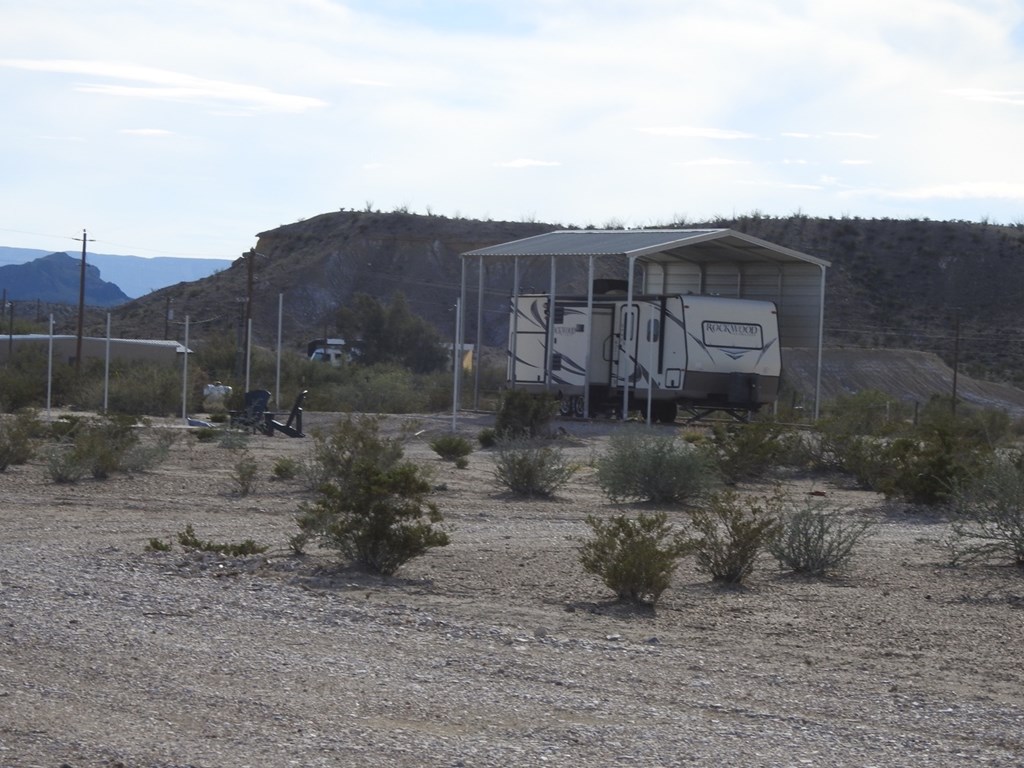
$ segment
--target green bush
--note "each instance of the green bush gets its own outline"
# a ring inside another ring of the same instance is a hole
[[[585,520],[592,533],[591,538],[583,543],[580,550],[580,562],[585,571],[599,577],[620,599],[655,604],[669,586],[679,559],[690,551],[692,544],[682,533],[672,531],[664,512],[649,514],[640,513],[635,519],[619,514],[605,521],[590,515]]]
[[[258,544],[250,538],[238,543],[218,543],[199,539],[195,533],[192,524],[187,524],[185,529],[177,535],[178,542],[184,549],[199,551],[214,552],[231,556],[237,557],[263,553],[267,550],[268,546]],[[151,547],[157,540],[152,538],[149,543]]]
[[[485,428],[478,433],[477,440],[482,448],[491,448],[495,446],[498,440],[496,430],[492,428]]]
[[[561,449],[534,439],[499,440],[494,473],[495,478],[501,486],[518,496],[527,497],[549,497],[566,484],[578,470],[578,466],[568,460]]]
[[[196,442],[206,443],[215,441],[218,437],[221,431],[211,427],[198,427],[189,431],[195,436]]]
[[[279,480],[290,480],[296,478],[301,474],[302,468],[301,462],[291,457],[280,457],[273,462],[272,473],[273,477]]]
[[[851,519],[843,514],[809,506],[782,517],[778,535],[768,543],[768,550],[783,568],[796,573],[812,576],[822,576],[842,570],[852,558],[856,547],[874,526],[870,521]]]
[[[777,497],[744,500],[735,491],[724,491],[712,495],[705,506],[694,511],[690,518],[697,534],[694,544],[698,568],[711,575],[713,580],[729,584],[741,584],[751,573],[761,551],[773,541],[780,531],[780,517],[781,499]]]
[[[533,395],[523,390],[508,390],[502,395],[495,423],[495,434],[502,439],[536,438],[546,435],[551,421],[558,412],[558,401],[551,396]]]
[[[801,434],[792,428],[770,420],[760,420],[742,424],[716,425],[712,433],[719,471],[725,481],[732,482],[762,478],[772,469],[783,466],[800,466],[810,462],[810,453]]]
[[[917,426],[905,420],[895,422],[888,419],[874,423],[866,418],[833,419],[822,422],[819,457],[821,466],[849,473],[863,486],[892,497],[922,504],[939,504],[948,501],[953,490],[976,472],[991,456],[997,443],[1009,430],[1008,421],[982,412],[965,408],[954,416],[948,400],[934,398],[922,411]],[[865,434],[869,428],[878,428],[878,434]]]
[[[89,471],[77,455],[72,444],[65,443],[50,445],[45,450],[45,456],[48,476],[55,482],[62,484],[74,483],[83,478]]]
[[[953,506],[956,516],[952,522],[949,543],[954,562],[984,560],[996,558],[1007,558],[1024,569],[1024,465],[1019,457],[1013,458],[1002,456],[991,462],[958,487],[953,495]]]
[[[170,366],[162,363],[144,362],[124,363],[112,360],[107,389],[107,413],[141,416],[147,415],[161,417],[181,413],[182,382],[180,366]],[[85,408],[101,409],[103,405],[104,386],[102,370],[89,377],[80,388],[78,404]]]
[[[168,430],[153,430],[141,436],[139,442],[133,446],[122,455],[116,471],[131,473],[148,471],[166,461],[170,454],[171,448],[178,439],[178,434]]]
[[[230,476],[235,485],[238,495],[247,496],[255,492],[259,482],[259,469],[257,461],[248,452],[243,452],[238,458],[232,467]]]
[[[8,466],[24,464],[32,458],[34,451],[33,437],[42,431],[41,424],[33,411],[28,410],[20,412],[12,418],[0,421],[0,471],[5,470]]]
[[[321,478],[316,501],[301,505],[297,522],[300,532],[292,541],[292,548],[298,553],[309,539],[316,539],[324,546],[337,550],[346,558],[373,572],[390,575],[408,561],[435,547],[448,545],[448,534],[434,527],[444,519],[437,507],[428,498],[433,488],[423,470],[405,459],[401,438],[384,438],[379,433],[379,420],[371,416],[340,422],[329,435],[318,437],[315,452]]]
[[[622,430],[610,436],[608,450],[596,459],[597,480],[604,493],[614,501],[639,500],[659,503],[691,501],[705,495],[718,480],[713,456],[701,447],[691,445],[672,436],[642,428]]]
[[[465,438],[461,436],[453,434],[439,436],[439,437],[430,442],[430,447],[443,459],[449,461],[455,461],[466,457],[473,452],[472,444]]]

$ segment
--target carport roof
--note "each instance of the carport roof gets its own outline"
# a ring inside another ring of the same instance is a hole
[[[827,261],[728,229],[673,229],[669,230],[578,230],[556,231],[463,253],[465,257],[565,256],[624,256],[648,261],[681,260],[697,262],[720,261],[747,262],[803,262],[825,267],[831,266]]]

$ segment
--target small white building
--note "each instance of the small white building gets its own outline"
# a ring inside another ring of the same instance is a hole
[[[153,362],[170,365],[180,365],[184,354],[191,351],[177,341],[145,339],[120,339],[110,338],[109,343],[109,359],[127,362]],[[74,364],[77,346],[77,335],[22,334],[0,336],[0,363],[7,361],[11,354],[17,355],[19,351],[27,349],[38,349],[45,354],[52,337],[54,360],[61,363]],[[108,352],[108,339],[104,337],[82,337],[82,360],[93,359],[106,360]]]

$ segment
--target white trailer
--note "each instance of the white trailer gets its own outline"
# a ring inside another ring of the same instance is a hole
[[[620,410],[626,401],[629,410],[647,410],[655,421],[674,421],[679,407],[698,415],[719,409],[742,417],[776,399],[782,370],[776,306],[773,302],[694,295],[641,295],[628,302],[622,294],[554,297],[554,312],[548,313],[549,294],[531,294],[518,296],[513,302],[510,325],[508,385],[536,393],[551,393],[561,401],[563,414],[585,415]]]

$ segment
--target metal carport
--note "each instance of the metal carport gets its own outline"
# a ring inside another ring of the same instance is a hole
[[[467,264],[472,260],[478,260],[480,288],[477,292],[477,328],[481,326],[484,277],[488,261],[514,260],[512,296],[519,296],[520,259],[548,259],[550,267],[549,291],[553,302],[556,293],[559,262],[588,260],[588,304],[593,302],[594,262],[597,257],[621,258],[626,264],[627,301],[631,302],[639,284],[640,293],[689,293],[774,301],[778,309],[780,335],[784,347],[811,347],[817,350],[814,417],[819,416],[825,279],[830,262],[729,229],[661,229],[657,230],[577,230],[557,231],[463,253],[457,344],[462,350],[467,288]],[[623,391],[623,414],[628,395]],[[458,404],[458,376],[456,372],[456,400]]]

